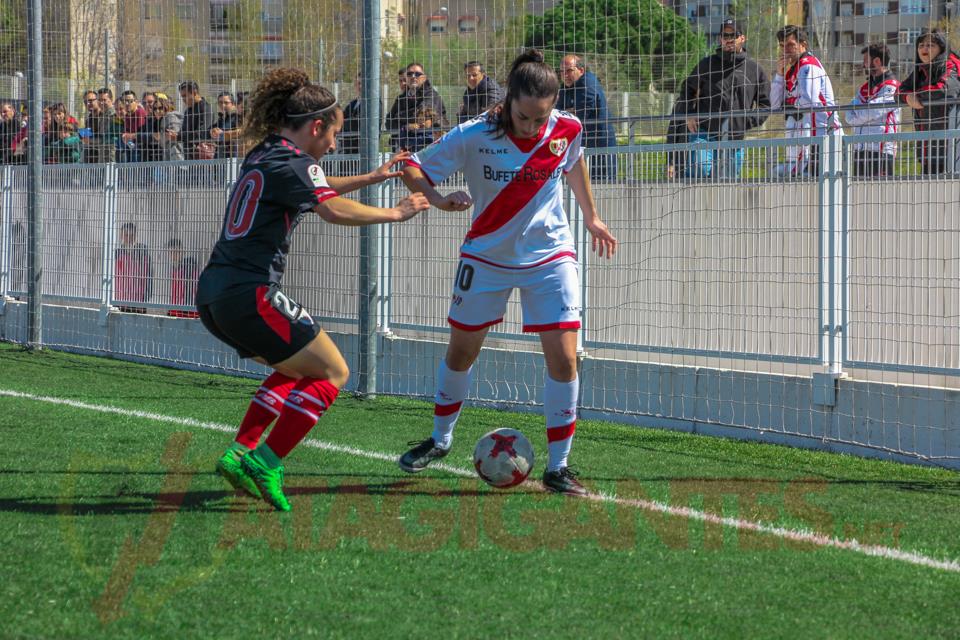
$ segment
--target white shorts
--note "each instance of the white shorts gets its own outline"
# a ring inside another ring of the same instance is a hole
[[[514,288],[520,290],[523,327],[524,332],[530,333],[561,329],[579,329],[581,325],[581,302],[578,263],[571,257],[564,257],[537,267],[525,269],[510,269],[491,265],[472,258],[462,257],[457,269],[448,319],[451,326],[468,331],[477,331],[502,322],[510,294]]]

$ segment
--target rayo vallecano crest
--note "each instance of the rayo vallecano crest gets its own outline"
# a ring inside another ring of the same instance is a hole
[[[550,141],[549,148],[552,153],[557,156],[562,156],[566,150],[569,143],[567,138],[558,138]]]

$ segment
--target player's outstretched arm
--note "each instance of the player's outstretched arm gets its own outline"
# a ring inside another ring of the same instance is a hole
[[[446,196],[442,195],[434,189],[430,182],[419,168],[408,166],[402,170],[402,180],[411,192],[423,193],[431,205],[439,209],[447,211],[463,211],[469,208],[473,203],[469,194],[463,191],[457,191]]]
[[[569,185],[583,214],[585,226],[591,234],[593,251],[601,257],[612,258],[617,248],[618,242],[598,215],[589,180],[585,160],[581,157],[573,169],[567,173],[566,178]]]
[[[336,197],[328,199],[317,205],[314,209],[325,222],[346,226],[359,226],[382,223],[395,222],[400,222],[410,219],[418,213],[429,208],[429,204],[425,196],[420,193],[413,193],[391,208],[383,208],[371,207],[344,197]]]
[[[354,176],[327,176],[327,183],[340,194],[346,194],[372,184],[376,184],[391,178],[400,177],[402,172],[396,169],[397,165],[406,161],[412,155],[407,150],[394,155],[385,163],[370,173]]]

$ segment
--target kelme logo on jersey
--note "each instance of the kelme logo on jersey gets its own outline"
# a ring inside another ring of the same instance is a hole
[[[550,141],[549,146],[550,151],[555,155],[559,157],[563,155],[566,150],[568,146],[569,142],[567,138],[558,138]]]
[[[315,187],[316,186],[328,186],[324,175],[320,165],[313,164],[308,167],[308,174]]]

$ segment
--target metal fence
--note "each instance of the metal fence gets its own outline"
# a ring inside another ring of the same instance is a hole
[[[782,434],[791,444],[851,445],[857,453],[887,452],[954,465],[960,455],[960,176],[926,174],[908,164],[914,146],[940,139],[952,143],[949,130],[925,137],[911,133],[881,138],[901,145],[892,177],[858,176],[855,153],[878,137],[819,137],[820,171],[814,175],[785,176],[777,169],[792,141],[780,139],[677,145],[645,145],[588,151],[590,165],[603,155],[616,155],[620,176],[593,185],[599,211],[622,243],[616,258],[596,260],[571,193],[566,196],[583,275],[584,323],[580,333],[584,387],[581,407],[604,416],[729,435]],[[192,283],[217,237],[237,160],[182,163],[46,166],[43,171],[43,301],[52,324],[46,344],[236,371],[253,371],[210,339],[192,316]],[[375,238],[377,354],[361,338],[361,238],[359,230],[312,221],[297,228],[284,285],[335,336],[355,372],[373,358],[381,369],[374,377],[378,393],[430,395],[439,347],[445,340],[449,292],[468,215],[430,210],[405,224],[383,226]],[[542,377],[536,340],[521,333],[518,302],[512,301],[504,321],[490,335],[470,397],[499,404],[538,405]],[[24,341],[26,318],[18,306],[26,294],[26,167],[6,166],[0,187],[0,338]],[[666,163],[677,154],[726,153],[741,149],[758,163],[738,176],[669,174]],[[356,173],[359,159],[334,155],[321,163],[332,176]],[[381,205],[397,201],[405,191],[401,184],[387,182],[377,192]],[[442,189],[466,187],[457,174]]]
[[[593,259],[571,195],[567,201],[578,236],[585,287],[584,348],[630,354],[688,356],[843,367],[869,367],[960,376],[960,224],[956,216],[960,178],[908,174],[881,179],[851,175],[854,151],[870,137],[821,138],[824,146],[836,141],[840,154],[828,155],[822,175],[784,179],[758,171],[733,179],[721,177],[666,178],[663,165],[668,154],[745,149],[749,157],[783,157],[787,140],[721,142],[702,147],[650,145],[615,149],[622,175],[640,175],[596,184],[595,193],[601,213],[621,240],[621,253],[610,263]],[[186,295],[217,237],[224,204],[237,168],[237,160],[185,163],[53,166],[44,168],[44,293],[49,299],[98,306],[105,314],[120,308],[161,314],[192,311],[192,300]],[[406,224],[386,228],[380,243],[380,330],[415,335],[445,332],[448,290],[467,216],[432,211]],[[356,323],[358,233],[315,222],[298,230],[285,286],[325,322]],[[0,294],[25,296],[25,167],[4,167]],[[494,336],[523,343],[515,304]],[[147,266],[132,274],[117,274],[118,260],[134,246]],[[345,175],[357,167],[355,158],[336,156],[324,161],[330,174]],[[383,204],[400,198],[402,186],[386,183],[379,194]],[[918,134],[893,136],[902,145],[917,143]],[[150,280],[133,289],[120,278]],[[444,188],[465,188],[457,175]],[[133,230],[125,244],[123,226]]]

